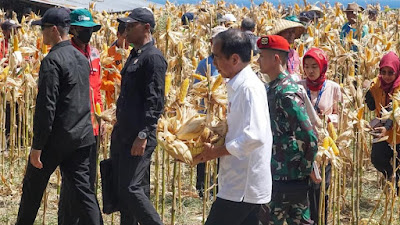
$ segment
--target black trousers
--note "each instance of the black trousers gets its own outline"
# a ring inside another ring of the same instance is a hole
[[[116,140],[112,140],[111,145],[111,155],[113,170],[116,174],[113,175],[115,190],[117,190],[118,200],[121,216],[121,225],[135,225],[139,223],[142,225],[159,225],[163,224],[158,214],[149,198],[149,194],[150,190],[149,186],[150,180],[150,162],[152,153],[154,152],[155,146],[147,146],[143,156],[131,156],[130,149],[131,151],[131,144],[124,144]]]
[[[68,183],[75,192],[78,200],[76,205],[74,206],[79,213],[79,217],[88,225],[99,225],[103,224],[102,218],[98,203],[89,183],[89,157],[91,146],[87,146],[61,155],[56,149],[47,149],[42,151],[41,160],[44,168],[40,169],[35,168],[29,161],[23,183],[21,200],[16,225],[28,225],[33,224],[35,219],[46,187],[51,174],[53,173],[57,166],[60,166],[64,181]]]
[[[319,206],[321,190],[321,184],[316,184],[312,182],[311,186],[309,190],[308,196],[310,204],[310,213],[311,219],[315,222],[313,223],[317,225],[319,221]],[[328,213],[328,201],[329,197],[327,193],[328,190],[331,182],[331,164],[328,164],[325,169],[325,187],[326,193],[324,198],[325,204],[325,210],[324,208],[325,214],[325,219],[324,217],[325,224],[329,224],[327,223]]]
[[[259,204],[254,204],[242,202],[235,202],[219,198],[218,197],[213,204],[206,222],[205,225],[259,225],[258,213],[259,213],[261,205]]]
[[[60,194],[58,214],[58,225],[75,225],[79,224],[81,225],[85,225],[85,221],[79,219],[79,210],[75,207],[78,201],[77,195],[72,185],[68,182],[67,183],[62,172],[62,178]],[[99,140],[97,135],[95,136],[96,142],[92,145],[90,149],[89,160],[89,175],[90,189],[95,193],[96,170],[97,150],[97,145]]]
[[[383,142],[373,143],[372,147],[371,156],[371,161],[375,168],[383,174],[386,178],[386,179],[390,179],[392,178],[393,170],[392,163],[393,159],[393,150],[389,144],[388,142],[384,141]],[[400,157],[400,144],[397,144],[396,147],[398,157]],[[399,158],[397,158],[396,163],[396,167],[398,167],[400,162]],[[398,169],[396,179],[398,181],[400,173],[400,172]]]

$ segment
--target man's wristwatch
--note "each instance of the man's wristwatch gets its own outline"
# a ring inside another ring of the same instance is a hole
[[[138,138],[142,140],[146,139],[147,138],[147,134],[144,132],[142,131],[138,133]]]

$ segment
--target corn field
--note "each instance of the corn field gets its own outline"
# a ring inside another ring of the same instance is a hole
[[[233,13],[239,21],[232,26],[239,28],[241,19],[251,17],[256,23],[256,36],[266,35],[274,25],[275,20],[282,17],[287,10],[282,4],[276,7],[267,2],[247,8],[218,1],[215,5],[204,1],[196,5],[175,5],[168,2],[161,8],[150,6],[154,12],[157,24],[153,37],[157,46],[163,53],[168,62],[166,81],[166,101],[165,112],[158,124],[158,138],[160,143],[153,155],[151,173],[151,199],[165,224],[203,224],[213,201],[217,192],[217,160],[206,163],[205,196],[200,200],[195,189],[196,168],[190,166],[193,157],[205,141],[220,144],[227,128],[225,122],[227,99],[222,77],[212,78],[209,74],[204,77],[194,74],[198,62],[210,54],[211,29],[216,25],[217,14]],[[325,16],[307,28],[308,37],[297,39],[294,45],[301,57],[306,49],[314,46],[323,49],[329,56],[328,78],[340,84],[343,97],[340,107],[340,121],[337,129],[322,120],[318,131],[320,144],[316,159],[322,167],[323,180],[325,165],[332,164],[332,182],[327,192],[329,196],[328,213],[328,224],[400,224],[400,200],[397,196],[393,178],[388,182],[373,167],[370,162],[371,137],[368,133],[368,121],[373,117],[364,104],[364,96],[367,91],[363,86],[364,81],[373,79],[378,75],[380,58],[388,51],[400,52],[400,11],[381,8],[376,22],[369,22],[367,13],[360,13],[357,17],[357,30],[361,32],[363,26],[368,25],[369,34],[362,38],[353,38],[351,34],[341,41],[339,33],[346,19],[340,3],[332,6],[320,5]],[[13,224],[16,219],[23,178],[32,140],[33,119],[40,61],[48,52],[50,47],[43,45],[40,28],[30,26],[31,21],[38,19],[38,15],[32,13],[21,21],[22,27],[12,34],[8,57],[1,61],[1,65],[8,60],[8,66],[0,68],[0,177],[0,224]],[[111,67],[106,68],[114,59],[108,55],[108,48],[117,38],[117,18],[129,15],[94,11],[95,4],[90,4],[90,9],[96,22],[103,26],[92,38],[91,44],[100,50],[103,70],[118,70]],[[61,178],[57,170],[50,179],[37,220],[37,224],[56,224],[58,197]],[[109,157],[110,138],[115,111],[115,104],[98,115],[102,118],[99,161]],[[395,119],[395,129],[400,125],[400,110],[397,106],[400,96],[394,96],[394,110],[383,116]],[[197,20],[186,27],[181,26],[181,16],[186,12],[195,12]],[[295,15],[312,7],[304,1],[303,5],[296,4],[288,10]],[[104,215],[105,224],[119,224],[118,212],[112,215]],[[9,106],[10,133],[6,135],[6,110]],[[123,56],[123,61],[127,59],[130,50],[117,49]],[[256,55],[252,59],[252,68],[259,72]],[[98,180],[97,193],[101,204],[101,186]],[[319,224],[324,224],[324,211],[321,211]],[[325,187],[321,187],[321,196],[325,196]],[[5,12],[0,11],[0,19],[4,19]],[[352,46],[357,46],[358,52],[351,51]],[[185,141],[175,140],[175,135]],[[194,83],[195,77],[202,82]],[[189,121],[192,126],[183,126]],[[260,75],[261,80],[269,79]],[[199,110],[207,110],[200,115]],[[393,167],[399,169],[394,161]],[[204,105],[199,104],[203,98]],[[190,133],[198,134],[191,137]]]

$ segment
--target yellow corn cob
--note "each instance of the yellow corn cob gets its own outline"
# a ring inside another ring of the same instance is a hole
[[[384,36],[382,42],[384,45],[387,45],[387,38],[388,37]]]
[[[302,42],[299,46],[298,51],[299,57],[303,57],[304,53],[304,45]]]
[[[196,57],[192,57],[191,59],[193,67],[196,69],[198,65],[198,62]]]
[[[330,142],[329,138],[331,137],[327,136],[323,139],[323,142],[322,147],[327,150],[328,150],[330,146]]]
[[[218,90],[216,89],[222,84],[223,80],[222,76],[220,74],[217,79],[215,81],[212,87],[212,91]]]
[[[311,36],[309,37],[314,37],[314,33],[310,25],[308,28],[308,34]]]
[[[178,98],[179,96],[178,100],[179,98],[179,103],[184,103],[188,90],[189,86],[189,80],[187,77],[182,83],[180,88],[180,92]]]
[[[372,58],[372,54],[368,47],[365,48],[365,53],[367,61],[368,62],[370,62]]]
[[[9,70],[9,66],[8,66],[6,67],[5,67],[0,75],[0,81],[2,81],[6,79],[8,75]]]
[[[272,19],[272,13],[270,9],[269,8],[267,15],[268,15],[268,19]]]
[[[300,10],[300,8],[298,4],[296,2],[295,5],[294,5],[296,10]]]
[[[23,27],[21,27],[20,30],[22,34],[25,34],[25,31]]]
[[[357,115],[357,119],[360,120],[363,118],[364,111],[364,107],[361,107],[358,112]]]
[[[388,42],[385,49],[387,51],[391,48],[392,44],[392,42]]]
[[[337,18],[340,14],[341,10],[337,5],[335,8],[335,15]]]
[[[369,26],[369,33],[372,34],[374,33],[374,30],[372,26]]]
[[[337,157],[339,154],[340,153],[338,148],[336,144],[333,139],[329,137],[329,144],[332,149],[332,150]]]
[[[350,77],[354,77],[355,75],[355,70],[354,66],[351,66],[349,71],[349,75]]]
[[[318,47],[319,45],[319,39],[317,36],[314,40],[314,46]]]
[[[167,19],[166,27],[166,31],[170,31],[171,27],[171,19],[169,16]]]
[[[265,18],[263,16],[260,21],[260,24],[263,25],[265,21]]]
[[[96,103],[96,114],[100,115],[101,113],[101,107],[99,103]]]
[[[330,22],[325,28],[324,30],[326,34],[327,33],[330,31],[332,25]]]
[[[198,80],[203,81],[207,79],[208,78],[204,76],[199,74],[192,74],[192,78],[193,77]]]
[[[18,47],[19,42],[18,37],[15,33],[13,40],[13,48],[14,52],[19,51],[19,45]]]
[[[165,77],[165,96],[169,96],[168,95],[170,91],[172,79],[172,75],[169,73],[167,73]]]
[[[328,132],[330,137],[335,141],[336,141],[337,137],[338,137],[336,133],[336,131],[332,122],[329,122],[328,125]]]
[[[348,42],[352,42],[353,38],[353,30],[350,30],[349,34],[347,36],[347,40]]]
[[[183,43],[181,42],[179,42],[177,47],[178,49],[178,55],[179,53],[182,57],[183,53]]]
[[[383,21],[383,28],[386,29],[387,27],[387,21]]]

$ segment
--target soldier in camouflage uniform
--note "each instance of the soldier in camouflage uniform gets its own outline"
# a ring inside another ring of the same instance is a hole
[[[314,224],[310,218],[309,205],[307,193],[310,183],[309,177],[312,170],[312,165],[317,149],[317,139],[306,111],[304,103],[305,99],[298,85],[289,75],[286,69],[286,65],[289,48],[289,43],[282,37],[275,35],[269,35],[259,39],[257,43],[260,50],[260,56],[259,61],[261,72],[269,75],[271,81],[267,88],[267,92],[271,121],[271,125],[273,136],[273,142],[271,168],[273,179],[273,193],[271,202],[264,207],[267,213],[264,219],[263,217],[264,224],[271,224],[278,225],[283,224],[285,220],[289,225],[298,224]]]

